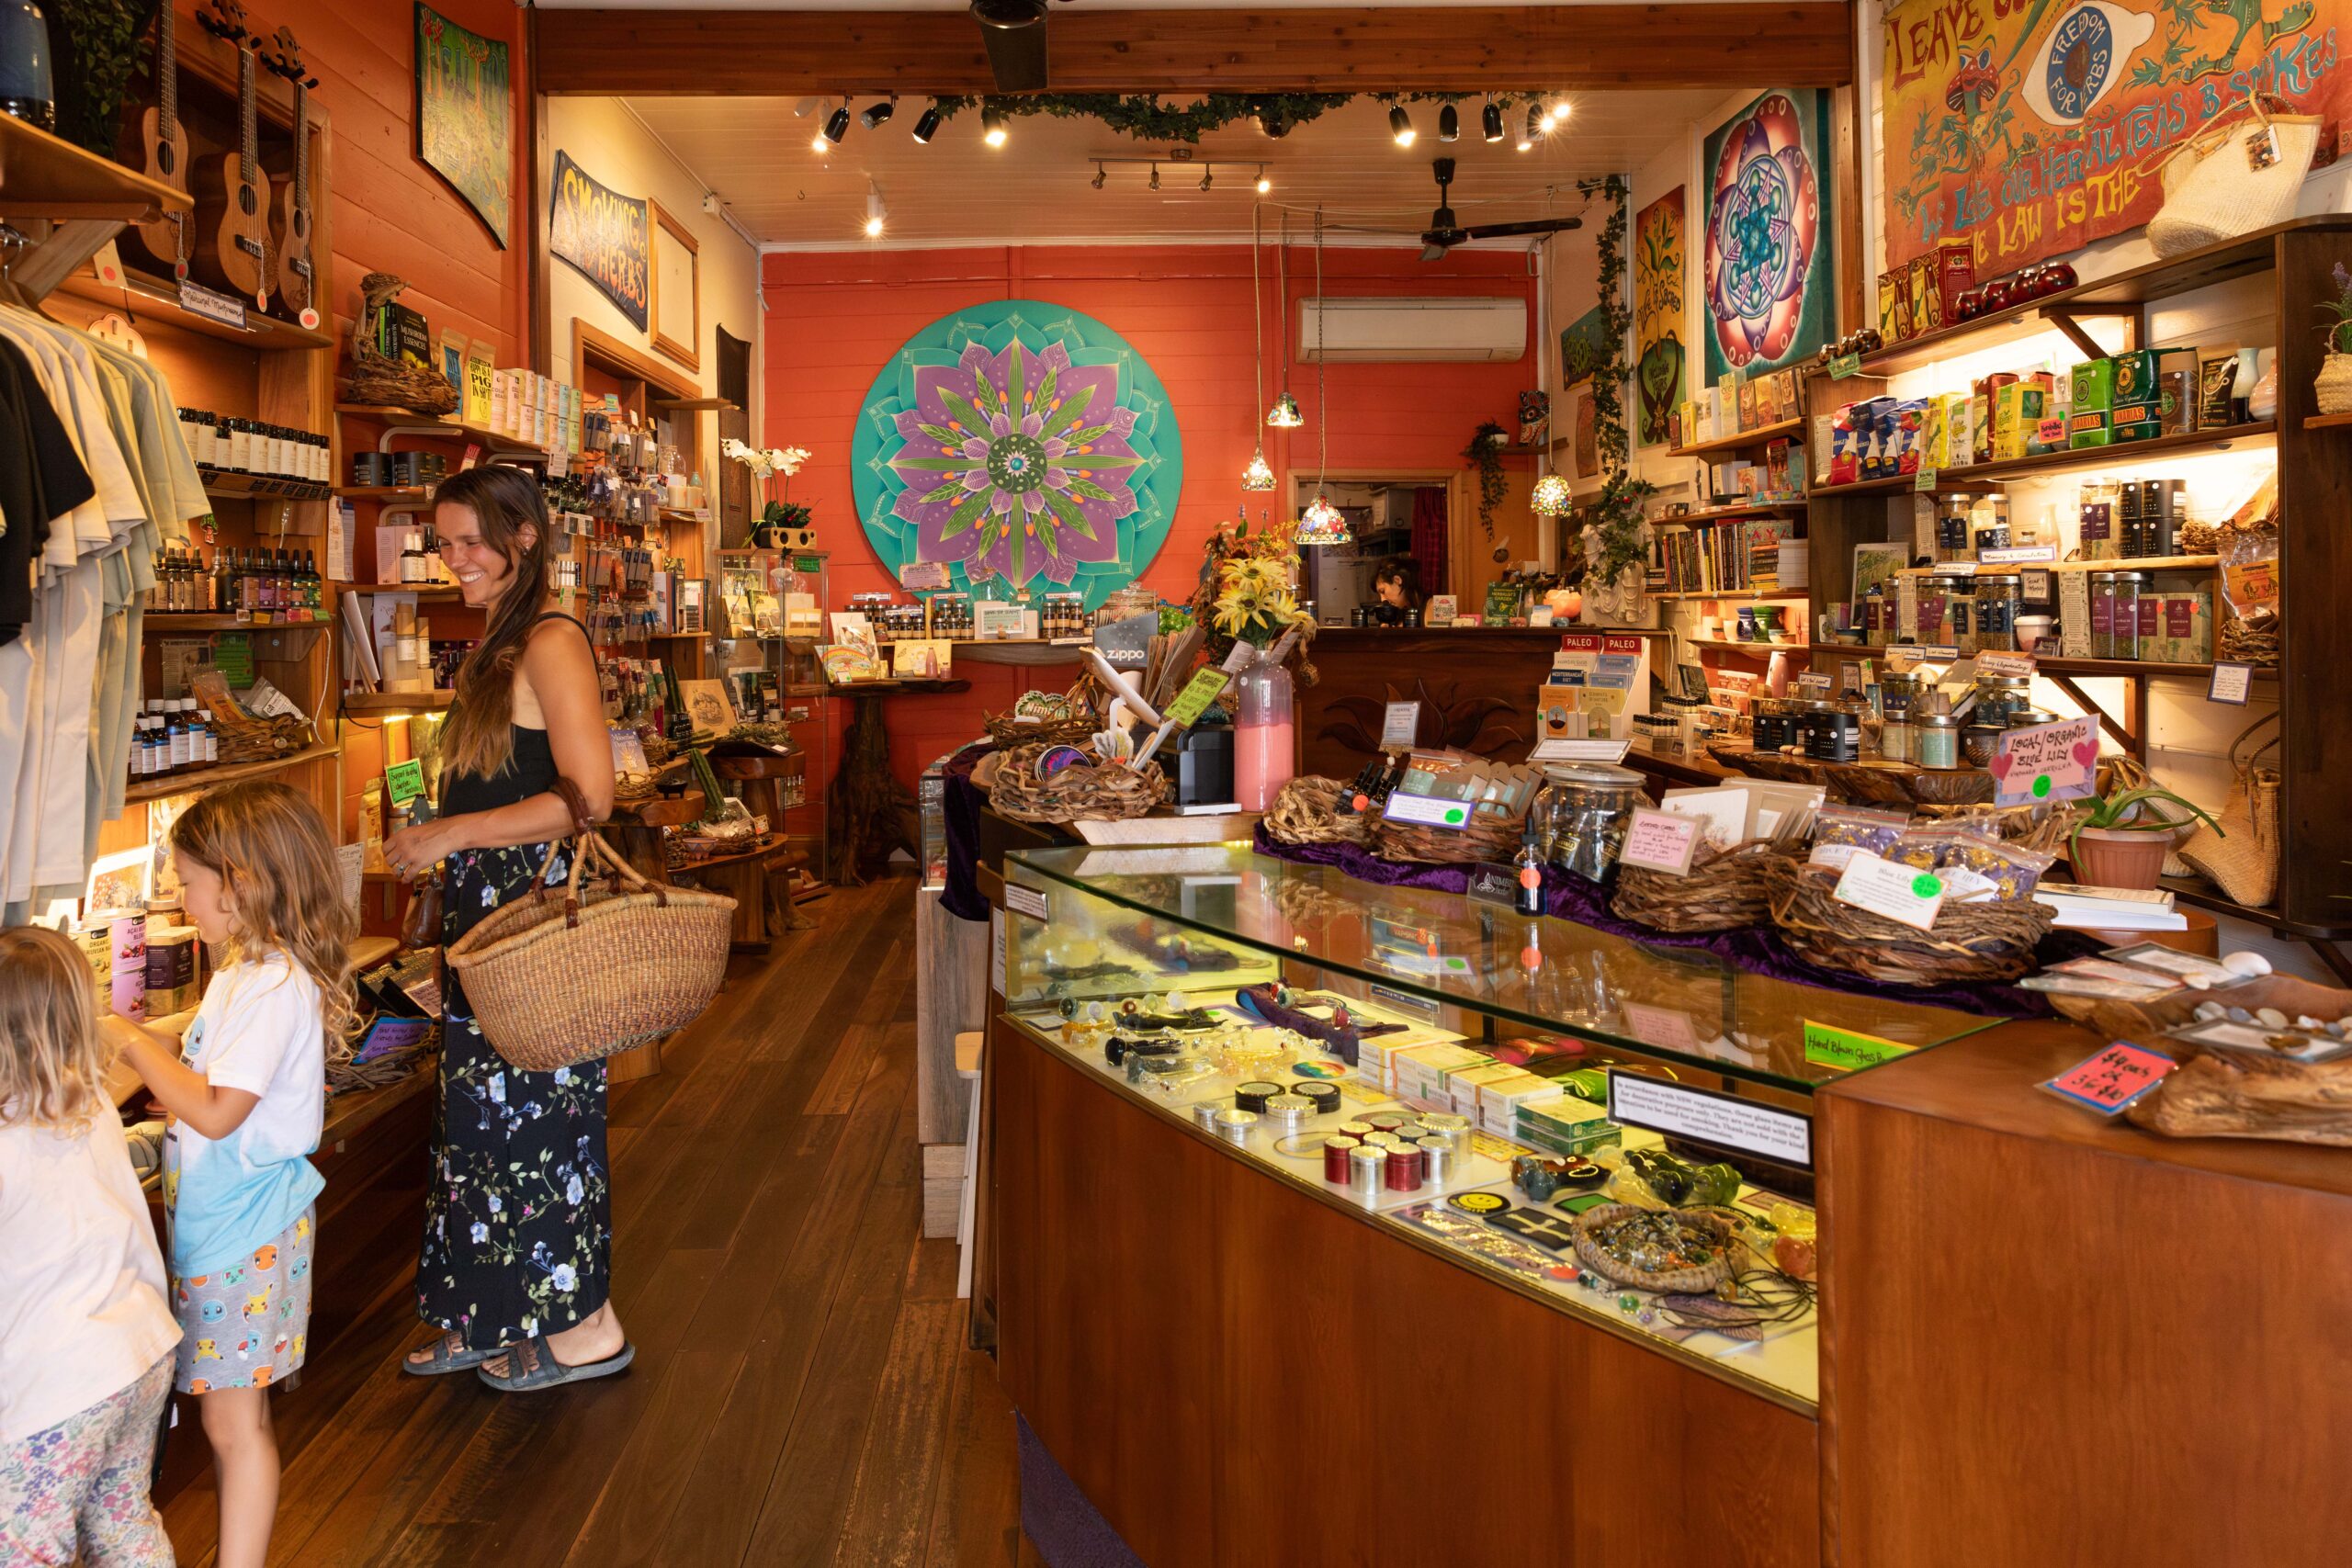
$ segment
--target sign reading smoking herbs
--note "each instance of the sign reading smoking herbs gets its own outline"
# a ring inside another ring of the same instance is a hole
[[[614,192],[587,175],[566,152],[557,150],[552,166],[549,252],[572,265],[642,333],[648,327],[650,300],[650,204],[648,198],[629,197]]]

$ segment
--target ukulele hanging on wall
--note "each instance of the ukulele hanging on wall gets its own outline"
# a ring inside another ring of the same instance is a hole
[[[177,75],[175,57],[175,8],[168,2],[159,5],[156,52],[157,103],[141,114],[140,133],[148,178],[185,194],[189,193],[187,140],[177,116]],[[175,211],[134,226],[141,243],[155,259],[170,267],[176,280],[187,276],[191,234],[188,214]]]
[[[259,164],[257,144],[257,89],[254,50],[240,0],[208,0],[208,10],[198,19],[207,31],[229,43],[238,55],[240,146],[220,159],[218,175],[198,169],[197,231],[200,242],[195,260],[201,275],[265,310],[275,281],[269,257],[269,179]]]
[[[277,259],[277,292],[281,302],[307,328],[315,329],[319,321],[312,243],[312,212],[306,93],[318,83],[308,76],[292,31],[282,25],[273,37],[278,51],[269,62],[269,69],[292,85],[294,154],[290,175],[281,193],[274,228]]]

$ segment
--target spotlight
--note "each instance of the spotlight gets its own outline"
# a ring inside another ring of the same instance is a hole
[[[823,133],[827,141],[837,145],[843,140],[851,123],[851,112],[845,104],[834,111],[825,123]]]
[[[823,107],[823,100],[816,97],[802,97],[796,102],[794,112],[797,118],[805,118]]]
[[[887,213],[887,207],[877,184],[870,180],[866,206],[866,217],[864,231],[869,239],[877,238],[883,233]]]
[[[1539,112],[1532,107],[1528,112],[1522,131],[1516,144],[1516,150],[1522,153],[1531,151],[1542,132],[1540,129]]]
[[[991,148],[1000,148],[1006,144],[1007,130],[1003,115],[993,107],[986,107],[983,110],[983,141]]]
[[[817,130],[813,132],[810,142],[811,149],[820,153],[830,152],[833,141],[829,141],[826,135],[822,115],[826,101],[820,100],[816,112],[820,116]]]
[[[1148,187],[1150,191],[1157,192],[1160,189],[1160,175],[1156,164],[1151,166]]]
[[[1574,107],[1573,102],[1564,96],[1555,100],[1550,110],[1551,117],[1555,123],[1565,122],[1571,118]]]
[[[1092,188],[1099,190],[1104,187],[1107,177],[1106,171],[1102,165],[1098,164],[1097,171],[1091,183]]]
[[[1261,196],[1270,194],[1272,188],[1272,183],[1261,166],[1255,186],[1256,193]]]
[[[929,143],[935,134],[942,120],[942,113],[937,100],[933,99],[932,103],[919,118],[912,130],[913,139],[920,143]]]
[[[1504,118],[1502,108],[1489,97],[1482,110],[1482,129],[1485,141],[1490,143],[1499,142],[1504,137]]]
[[[1271,139],[1281,139],[1288,133],[1291,126],[1277,110],[1267,109],[1260,111],[1259,119],[1262,132]]]
[[[1457,140],[1459,132],[1459,116],[1454,105],[1448,103],[1442,107],[1438,120],[1438,136],[1442,142],[1452,142]]]
[[[1401,147],[1409,147],[1414,143],[1417,135],[1408,113],[1403,105],[1393,105],[1388,116],[1388,121],[1394,141]]]
[[[859,116],[860,122],[869,130],[877,129],[891,118],[895,111],[895,99],[874,103]]]
[[[1205,168],[1198,188],[1204,193],[1211,190],[1213,183],[1213,168]]]
[[[1548,135],[1555,126],[1555,119],[1550,110],[1546,107],[1536,123],[1540,133]]]

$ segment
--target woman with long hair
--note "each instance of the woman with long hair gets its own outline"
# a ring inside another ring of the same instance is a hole
[[[1375,571],[1374,584],[1375,594],[1373,615],[1377,625],[1399,626],[1410,623],[1413,613],[1422,609],[1425,598],[1419,582],[1419,561],[1410,556],[1401,556],[1385,560]]]
[[[454,974],[447,980],[426,1219],[417,1279],[420,1316],[444,1333],[406,1358],[405,1371],[428,1376],[475,1369],[489,1386],[514,1393],[622,1371],[633,1355],[610,1302],[605,1069],[601,1062],[541,1074],[513,1068],[484,1035]],[[460,669],[443,736],[440,816],[390,836],[384,852],[395,874],[419,880],[442,869],[445,943],[454,942],[494,908],[569,873],[568,852],[548,852],[573,825],[555,780],[571,779],[596,818],[611,810],[614,773],[594,653],[581,623],[546,607],[549,519],[536,479],[519,469],[495,466],[467,469],[441,484],[435,499],[438,547],[468,605],[486,613],[485,635]]]

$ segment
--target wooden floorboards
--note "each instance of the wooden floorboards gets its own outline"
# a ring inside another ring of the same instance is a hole
[[[920,1241],[921,1168],[914,1130],[912,884],[902,877],[840,892],[813,908],[820,925],[784,940],[766,960],[735,960],[729,986],[697,1024],[664,1046],[662,1075],[619,1087],[611,1100],[616,1302],[638,1356],[628,1375],[541,1394],[502,1397],[466,1375],[425,1381],[401,1372],[401,1354],[422,1337],[411,1290],[423,1169],[354,1205],[344,1223],[370,1228],[352,1279],[367,1306],[314,1345],[300,1383],[275,1400],[285,1482],[271,1562],[311,1566],[494,1564],[498,1568],[835,1564],[849,1568],[992,1568],[1037,1561],[1018,1529],[1012,1418],[987,1358],[967,1350],[954,1240]],[[213,1562],[215,1503],[209,1475],[167,1472],[159,1501],[184,1565]]]

